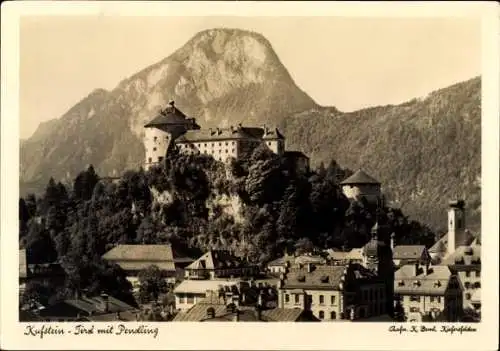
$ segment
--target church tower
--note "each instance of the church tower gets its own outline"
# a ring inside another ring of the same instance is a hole
[[[187,118],[183,112],[176,108],[174,101],[170,101],[168,107],[160,111],[158,115],[144,126],[145,130],[144,139],[145,157],[144,167],[146,171],[150,167],[161,163],[170,147],[173,147],[177,138],[182,135],[188,130],[196,130],[201,128],[196,123],[195,118]]]
[[[464,200],[455,200],[449,202],[448,217],[448,242],[447,249],[449,254],[453,253],[458,247],[467,244],[467,233],[465,229],[465,204]]]

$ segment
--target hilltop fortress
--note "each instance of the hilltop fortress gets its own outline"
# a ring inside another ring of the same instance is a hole
[[[175,102],[171,100],[168,107],[162,110],[155,118],[145,125],[145,135],[144,139],[145,153],[144,167],[146,170],[155,165],[161,163],[169,150],[174,146],[178,148],[180,152],[211,155],[216,161],[227,162],[232,158],[237,159],[244,154],[250,152],[258,146],[264,143],[273,153],[293,159],[294,165],[303,171],[309,171],[309,159],[302,152],[292,151],[285,151],[285,138],[276,128],[258,127],[232,126],[228,128],[216,128],[202,129],[196,122],[196,118],[189,118],[175,106]]]

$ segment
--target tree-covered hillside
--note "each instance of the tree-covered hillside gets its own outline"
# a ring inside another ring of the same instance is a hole
[[[283,126],[288,146],[302,150],[316,163],[334,158],[343,166],[354,169],[361,167],[382,182],[384,190],[394,206],[401,206],[405,213],[437,230],[446,228],[446,206],[451,197],[461,197],[466,200],[468,212],[468,224],[470,229],[480,229],[481,135],[481,81],[479,77],[434,92],[424,98],[412,100],[404,104],[375,107],[349,113],[341,113],[324,109],[316,109],[298,114],[284,120]]]

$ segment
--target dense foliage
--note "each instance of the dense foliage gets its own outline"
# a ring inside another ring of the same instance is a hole
[[[447,222],[446,213],[448,201],[455,197],[462,197],[467,203],[467,225],[472,231],[480,229],[481,201],[481,78],[476,78],[436,91],[421,99],[416,99],[397,105],[380,106],[347,113],[322,109],[315,109],[291,116],[283,121],[282,127],[287,139],[287,147],[297,148],[309,155],[314,163],[334,157],[340,164],[354,168],[361,167],[381,182],[387,198],[414,218],[429,225],[436,231],[445,232]]]
[[[341,192],[338,182],[350,174],[333,161],[326,167],[322,164],[311,174],[298,172],[281,158],[262,146],[243,159],[233,161],[227,166],[208,156],[201,155],[169,154],[163,165],[148,170],[127,171],[118,182],[100,180],[92,166],[77,176],[71,190],[51,178],[42,197],[29,196],[20,200],[20,244],[27,249],[28,263],[60,261],[67,274],[62,296],[84,289],[92,293],[106,292],[127,301],[131,300],[131,288],[122,270],[103,261],[100,257],[116,244],[152,244],[171,243],[174,249],[195,257],[205,250],[212,248],[223,248],[261,264],[279,256],[286,250],[310,251],[315,248],[345,247],[360,247],[367,242],[376,219],[384,223],[387,231],[395,232],[397,244],[421,243],[430,246],[435,238],[429,229],[405,217],[399,209],[375,208],[365,203],[349,202]],[[167,288],[158,284],[158,273],[152,268],[141,274],[141,300],[156,300]]]

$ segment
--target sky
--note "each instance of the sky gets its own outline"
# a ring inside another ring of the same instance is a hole
[[[481,71],[481,28],[479,20],[471,18],[419,18],[300,17],[128,17],[112,16],[38,16],[22,17],[20,25],[20,138],[27,138],[34,132],[40,122],[61,117],[66,111],[96,88],[111,90],[122,80],[144,68],[161,60],[179,48],[199,31],[219,27],[239,28],[258,32],[267,38],[298,86],[321,105],[335,106],[345,112],[376,105],[395,104],[426,95],[430,92],[479,75]]]

